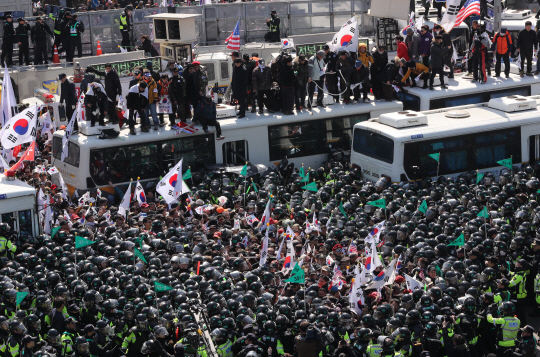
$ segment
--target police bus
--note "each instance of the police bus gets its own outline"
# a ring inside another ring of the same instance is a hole
[[[25,240],[29,237],[35,237],[40,234],[40,227],[38,219],[38,214],[36,200],[36,189],[26,183],[15,178],[12,173],[5,173],[9,176],[0,173],[0,223],[7,223],[14,232],[19,232],[19,239]]]
[[[68,147],[68,156],[62,163],[61,159],[63,131],[55,132],[53,138],[53,164],[59,169],[71,194],[75,189],[86,190],[92,188],[98,188],[113,193],[107,182],[126,184],[140,176],[141,181],[157,181],[163,176],[183,157],[184,172],[190,165],[193,171],[207,164],[221,164],[229,166],[241,166],[248,160],[255,164],[274,165],[286,157],[297,166],[303,164],[307,167],[318,167],[327,159],[331,148],[350,151],[353,126],[357,123],[378,117],[382,114],[402,110],[401,102],[374,101],[366,104],[348,105],[334,104],[322,109],[314,109],[312,116],[306,110],[291,116],[268,114],[260,115],[248,113],[244,119],[236,119],[234,108],[226,105],[218,105],[217,114],[225,140],[216,141],[213,127],[209,127],[211,133],[205,134],[200,125],[194,126],[198,129],[193,135],[164,128],[148,133],[141,133],[138,128],[136,136],[129,135],[129,131],[125,125],[117,139],[101,140],[96,136],[77,134],[70,137]],[[86,124],[80,123],[81,132]]]
[[[356,124],[354,128],[351,156],[351,164],[360,168],[365,178],[372,181],[378,181],[383,175],[395,182],[414,180],[441,175],[454,177],[466,172],[491,172],[497,177],[503,167],[497,161],[512,158],[514,165],[540,160],[540,110],[536,108],[540,102],[540,96],[530,97],[511,95],[492,99],[487,103],[421,112],[407,110],[381,115],[379,118]],[[428,155],[439,154],[439,162]]]
[[[458,106],[470,104],[475,104],[487,102],[492,99],[512,95],[519,95],[523,96],[540,95],[540,83],[537,76],[526,76],[522,78],[518,75],[511,73],[508,79],[504,78],[504,74],[500,78],[489,77],[486,83],[480,83],[476,81],[472,81],[472,77],[467,76],[460,74],[456,74],[454,79],[449,80],[445,77],[445,83],[449,88],[445,90],[438,86],[439,83],[438,76],[436,77],[435,86],[433,91],[416,87],[408,89],[406,93],[402,92],[398,93],[398,98],[403,104],[405,110],[424,111]],[[419,80],[419,85],[423,85],[423,80]]]

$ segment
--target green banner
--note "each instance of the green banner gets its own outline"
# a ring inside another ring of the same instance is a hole
[[[490,217],[489,213],[487,209],[487,207],[483,207],[485,208],[477,214],[477,217],[489,218]]]
[[[381,199],[367,202],[368,205],[377,206],[375,207],[384,208],[386,207],[386,202],[384,198]]]
[[[305,274],[303,270],[299,265],[297,261],[291,273],[291,276],[287,279],[283,281],[288,282],[301,284],[305,284]]]
[[[440,158],[440,153],[437,153],[433,154],[429,154],[428,156],[432,158],[438,162],[439,162]]]
[[[425,213],[428,207],[427,202],[428,201],[424,200],[418,209],[420,212]]]
[[[240,176],[241,175],[245,177],[247,176],[247,165],[248,164],[244,165],[240,172]]]
[[[318,190],[317,186],[315,182],[312,182],[308,184],[307,185],[302,187],[302,189],[305,189],[310,191],[317,192]]]
[[[85,247],[96,243],[96,241],[92,241],[82,237],[78,236],[76,236],[75,239],[75,248],[77,249]]]
[[[512,161],[514,160],[511,158],[507,158],[509,159],[506,159],[498,161],[496,162],[503,166],[511,170],[513,166]]]
[[[476,184],[478,184],[483,178],[485,174],[483,173],[477,173]]]
[[[452,242],[446,246],[463,246],[465,243],[464,236],[463,232],[461,235]]]
[[[255,192],[258,192],[258,189],[255,183],[253,182],[252,181],[252,185]]]
[[[59,227],[55,227],[51,229],[51,238],[54,238],[57,233],[61,228],[60,225]]]
[[[170,286],[157,282],[155,282],[154,285],[154,291],[157,292],[161,292],[173,290],[174,288]]]
[[[309,171],[303,178],[300,182],[303,182],[308,183],[309,181]]]
[[[299,171],[299,175],[303,178],[305,177],[305,173],[304,166],[302,165]]]
[[[22,301],[29,293],[27,292],[17,292],[16,297],[16,306],[19,306]]]
[[[189,169],[183,174],[182,179],[185,180],[190,179],[192,176],[191,169]]]
[[[135,256],[142,260],[144,263],[148,263],[147,262],[145,258],[141,252],[138,250],[140,249],[134,248],[134,252]]]

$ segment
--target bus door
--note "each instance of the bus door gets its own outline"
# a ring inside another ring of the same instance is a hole
[[[239,166],[243,166],[249,159],[248,146],[248,142],[245,140],[238,140],[224,143],[222,148],[223,156],[223,164],[226,165]]]
[[[530,136],[529,137],[529,163],[531,164],[536,161],[540,160],[540,135],[532,135]]]
[[[0,215],[0,221],[3,223],[5,223],[9,224],[9,225],[13,231],[17,231],[18,229],[18,227],[16,227],[16,212],[7,212],[9,213],[4,213]]]

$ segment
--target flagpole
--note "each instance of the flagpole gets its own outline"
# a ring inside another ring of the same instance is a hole
[[[192,186],[193,187],[194,187],[193,178],[192,171],[191,173],[191,168],[192,167],[188,166],[188,170],[190,170],[191,177],[189,178],[191,178]]]
[[[247,206],[246,205],[246,196],[245,198],[246,192],[246,176],[244,176],[244,184],[243,191],[244,189],[243,197],[244,195],[243,205]],[[247,166],[248,162],[246,161],[245,165]]]
[[[439,176],[440,158],[440,153],[439,151],[439,156],[437,162],[438,160],[437,171],[437,180]]]

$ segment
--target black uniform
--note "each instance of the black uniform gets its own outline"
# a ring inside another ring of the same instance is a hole
[[[13,23],[6,20],[3,27],[3,37],[2,48],[1,63],[3,64],[4,62],[9,66],[13,65],[12,57],[13,53],[13,45],[16,40],[16,35]]]
[[[25,63],[30,66],[29,53],[29,34],[31,30],[30,25],[26,22],[22,24],[19,21],[19,26],[15,30],[17,37],[17,41],[19,44],[19,64],[21,67]],[[23,64],[23,56],[25,60]]]
[[[99,123],[100,127],[105,125],[104,120],[105,112],[109,112],[109,101],[106,95],[102,92],[94,88],[92,96],[88,91],[84,98],[86,113],[85,119],[91,121],[91,126],[95,125],[96,118],[98,118]]]
[[[239,106],[239,110],[238,115],[242,117],[245,116],[247,88],[248,76],[246,68],[242,65],[237,68],[236,64],[233,70],[232,83],[232,97],[238,101]]]
[[[266,42],[280,42],[280,18],[276,15],[278,14],[272,14],[272,17],[267,23],[269,30],[265,35],[265,38]]]
[[[339,102],[338,76],[336,62],[337,64],[338,57],[336,53],[329,51],[324,60],[326,64],[326,70],[325,77],[328,90],[330,94],[338,94],[333,96],[335,102]]]
[[[43,63],[48,64],[48,59],[46,54],[47,44],[47,32],[50,36],[54,36],[49,26],[43,22],[36,21],[35,25],[31,28],[31,40],[34,44],[34,64],[38,65]]]
[[[171,101],[173,111],[177,117],[178,120],[179,118],[182,122],[186,122],[187,117],[186,114],[186,105],[185,107],[186,99],[186,80],[180,75],[176,76],[172,75],[174,76],[170,79],[169,90],[169,97]]]
[[[72,116],[77,104],[77,97],[75,87],[76,86],[67,79],[66,78],[65,82],[61,83],[61,90],[60,103],[65,103],[65,108],[66,118],[68,122],[71,120]],[[74,130],[78,130],[78,124],[76,119],[74,125]],[[63,332],[63,327],[62,330]]]

